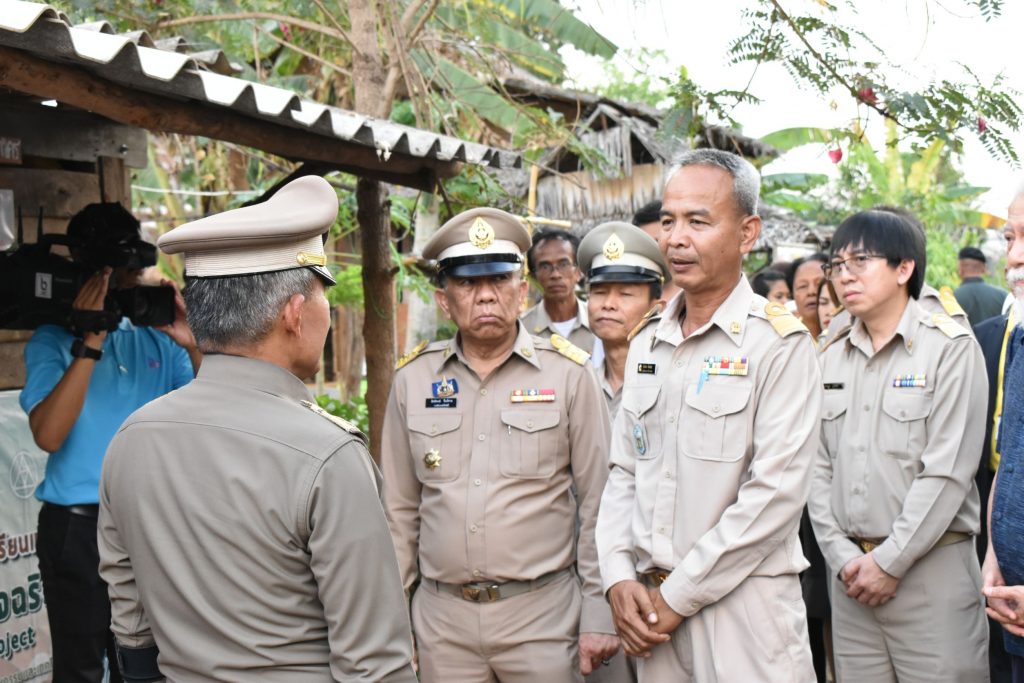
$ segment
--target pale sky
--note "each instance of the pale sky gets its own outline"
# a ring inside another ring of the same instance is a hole
[[[901,73],[900,85],[908,90],[935,77],[959,81],[968,80],[959,64],[966,64],[985,84],[1001,72],[1009,86],[1024,93],[1024,60],[1015,57],[1024,24],[1024,1],[1005,1],[1002,17],[986,23],[964,0],[858,0],[858,14],[844,12],[844,22],[864,30],[884,52],[888,74]],[[728,66],[726,52],[730,41],[746,32],[740,11],[754,4],[749,0],[570,0],[580,17],[622,48],[646,47],[666,51],[668,64],[654,65],[621,64],[622,68],[650,68],[669,76],[684,64],[691,78],[706,89],[743,89],[752,75],[753,65]],[[734,114],[748,135],[759,136],[783,128],[800,126],[845,127],[856,117],[856,104],[850,96],[838,91],[834,96],[841,106],[835,111],[829,105],[833,98],[799,90],[782,67],[761,66],[750,90],[764,101],[759,105],[739,106]],[[981,209],[1004,217],[1013,192],[1024,180],[1024,172],[992,158],[973,135],[968,137],[962,166],[968,183],[993,188],[981,201]],[[799,171],[833,173],[835,169],[821,146],[794,151],[766,167],[765,172]],[[562,53],[577,87],[594,87],[604,74],[594,59],[570,48]],[[810,12],[819,7],[815,0],[784,0],[784,7],[795,12]],[[882,143],[884,134],[876,116],[868,134],[876,145]],[[1024,159],[1024,133],[1013,137],[1018,154]]]

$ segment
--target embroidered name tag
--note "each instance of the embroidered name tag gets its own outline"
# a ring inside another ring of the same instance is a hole
[[[427,408],[455,408],[457,405],[457,398],[448,397],[446,398],[427,398],[425,406]]]
[[[513,403],[536,402],[554,402],[556,399],[556,393],[554,389],[518,389],[511,392],[510,401]]]
[[[637,370],[638,374],[656,374],[656,365],[652,363],[638,363]]]
[[[926,388],[926,373],[920,373],[918,374],[904,374],[898,375],[893,379],[892,386],[898,388]]]

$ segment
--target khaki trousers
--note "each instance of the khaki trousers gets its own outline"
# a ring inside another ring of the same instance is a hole
[[[650,657],[638,659],[639,683],[812,683],[816,680],[810,652],[805,610],[800,583],[796,574],[775,577],[749,577],[717,603],[708,606],[682,623],[668,642],[654,647]]]
[[[980,570],[973,542],[961,542],[932,550],[916,563],[900,581],[894,598],[882,606],[871,608],[849,598],[835,568],[831,568],[832,626],[837,679],[839,683],[983,683],[989,682],[988,655],[988,629],[981,591]]]
[[[438,593],[429,581],[421,583],[412,600],[412,620],[418,648],[421,683],[582,683],[579,667],[578,638],[581,598],[578,580],[572,572],[567,574],[534,591],[490,603],[473,603],[447,593]]]

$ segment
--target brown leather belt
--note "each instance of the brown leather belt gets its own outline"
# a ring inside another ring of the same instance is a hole
[[[946,531],[939,539],[932,548],[937,548],[969,540],[973,537],[969,534],[961,532]],[[853,537],[848,538],[866,554],[871,552],[876,548],[887,540],[886,538],[876,538],[872,539]]]
[[[667,579],[671,572],[664,569],[656,568],[642,573],[641,578],[642,582],[650,587],[660,587]]]
[[[437,591],[447,593],[471,602],[486,603],[493,602],[534,591],[550,583],[571,570],[563,569],[544,574],[534,580],[497,582],[487,581],[458,584],[445,583],[424,578],[423,581],[435,587]]]

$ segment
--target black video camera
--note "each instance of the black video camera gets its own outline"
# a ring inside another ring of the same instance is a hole
[[[89,205],[71,218],[66,235],[42,235],[41,214],[35,244],[23,244],[20,214],[18,229],[19,248],[12,252],[0,253],[0,329],[33,329],[44,324],[54,324],[71,329],[78,334],[116,329],[122,317],[128,317],[134,324],[142,326],[160,326],[172,323],[175,316],[175,294],[173,288],[144,286],[109,290],[102,311],[73,310],[72,304],[86,281],[104,267],[134,269],[143,269],[156,263],[156,247],[139,238],[139,222],[118,203],[100,203]],[[73,256],[70,260],[51,252],[54,245],[65,245]]]

